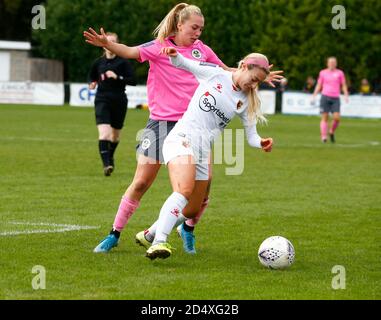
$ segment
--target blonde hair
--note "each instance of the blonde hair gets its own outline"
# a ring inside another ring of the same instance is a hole
[[[116,38],[116,42],[120,41],[119,40],[118,34],[114,32],[106,32],[106,36],[114,36]]]
[[[189,19],[192,14],[195,14],[203,17],[203,15],[200,8],[194,5],[189,5],[186,3],[181,3],[172,8],[171,10],[155,29],[153,34],[158,41],[163,42],[166,37],[173,35],[177,32],[177,23],[183,23]]]
[[[249,121],[257,121],[261,123],[267,123],[267,120],[262,112],[261,107],[261,102],[258,96],[258,83],[255,88],[251,88],[248,94],[249,102],[248,111],[248,115]],[[268,63],[268,60],[266,56],[262,54],[258,53],[251,53],[239,62],[238,67],[240,70],[243,66],[243,63],[249,58],[258,58],[265,59]],[[250,64],[246,66],[248,66],[248,70],[252,70],[255,67],[259,68],[265,72],[268,75],[269,71],[259,66]]]

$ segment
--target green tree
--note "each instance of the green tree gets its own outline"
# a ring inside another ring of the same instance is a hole
[[[227,65],[234,66],[246,54],[254,51],[266,54],[276,69],[283,69],[290,84],[290,88],[301,89],[308,74],[317,77],[319,71],[325,67],[325,59],[329,56],[337,56],[339,65],[356,85],[363,77],[373,80],[381,76],[381,17],[381,0],[343,0],[341,4],[346,10],[346,30],[333,30],[331,23],[333,18],[332,7],[338,3],[332,0],[195,0],[191,2],[201,7],[205,17],[205,29],[201,39],[212,48]],[[173,6],[180,1],[170,0],[78,0],[71,2],[56,0],[46,0],[47,29],[35,31],[33,37],[37,53],[45,57],[63,60],[65,64],[66,77],[67,81],[84,81],[92,61],[102,54],[102,50],[85,43],[82,32],[90,26],[98,30],[101,25],[107,30],[118,32],[121,42],[134,46],[152,40],[152,32]],[[139,82],[143,84],[146,80],[148,64],[134,63]]]

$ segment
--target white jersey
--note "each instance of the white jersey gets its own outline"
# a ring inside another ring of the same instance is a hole
[[[199,85],[190,102],[187,110],[169,134],[176,134],[183,133],[191,137],[192,142],[200,143],[203,145],[202,149],[208,148],[209,149],[215,138],[219,136],[224,129],[236,115],[240,117],[246,132],[247,139],[250,146],[261,148],[261,138],[257,133],[255,121],[249,121],[247,112],[248,106],[248,98],[246,94],[241,91],[237,91],[234,86],[232,76],[232,72],[226,71],[219,67],[210,63],[194,61],[186,58],[178,53],[176,57],[170,57],[170,60],[173,65],[193,73],[199,83]],[[202,138],[202,143],[199,139]]]

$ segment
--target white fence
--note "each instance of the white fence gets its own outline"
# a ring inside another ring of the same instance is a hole
[[[88,90],[88,84],[82,83],[74,83],[70,85],[70,105],[78,107],[89,107],[94,106],[94,101],[96,93],[96,90]],[[128,108],[136,108],[137,105],[147,104],[147,93],[146,86],[138,85],[140,86],[126,86],[126,92],[128,99]]]
[[[26,104],[49,105],[64,105],[64,84],[62,83],[29,82],[0,82],[0,103],[15,104]]]
[[[87,84],[83,83],[74,83],[70,85],[70,105],[78,107],[89,107],[94,105],[94,101],[96,93],[96,90],[89,90]],[[146,86],[126,86],[126,92],[129,102],[129,108],[134,108],[138,105],[148,105],[147,93]],[[262,102],[262,106],[264,114],[275,114],[275,105],[276,99],[274,91],[264,91],[259,91],[259,96]]]
[[[345,117],[379,118],[381,118],[381,96],[350,95],[348,103],[345,102],[343,96],[341,96],[341,115]],[[317,96],[314,103],[312,103],[312,94],[296,92],[285,92],[282,97],[282,113],[285,114],[310,115],[319,115],[320,95]]]
[[[64,87],[64,83],[30,82],[0,82],[0,104],[24,104],[47,105],[63,105],[65,100]],[[381,96],[349,95],[349,103],[346,103],[341,96],[341,115],[345,117],[381,118]],[[311,104],[312,94],[288,91],[283,93],[282,100],[282,114],[312,115],[319,115],[320,94],[317,97],[314,104]],[[72,83],[70,86],[70,106],[91,107],[94,105],[96,90],[89,90],[87,83]],[[139,105],[144,105],[148,104],[146,86],[141,85],[139,86],[126,86],[126,92],[129,102],[129,108],[134,108]],[[276,95],[274,90],[262,90],[258,92],[262,103],[262,109],[265,114],[275,114],[276,106]]]

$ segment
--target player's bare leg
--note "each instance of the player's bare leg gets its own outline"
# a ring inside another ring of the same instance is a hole
[[[322,115],[320,125],[321,139],[323,143],[326,143],[327,141],[328,127],[328,123],[329,115],[327,112],[323,112]]]
[[[139,206],[140,200],[152,184],[156,177],[161,166],[159,162],[139,154],[138,163],[134,178],[121,200],[113,225],[113,227],[109,235],[104,239],[100,243],[94,250],[94,252],[109,252],[113,247],[117,246],[121,232],[124,228],[133,214]]]

